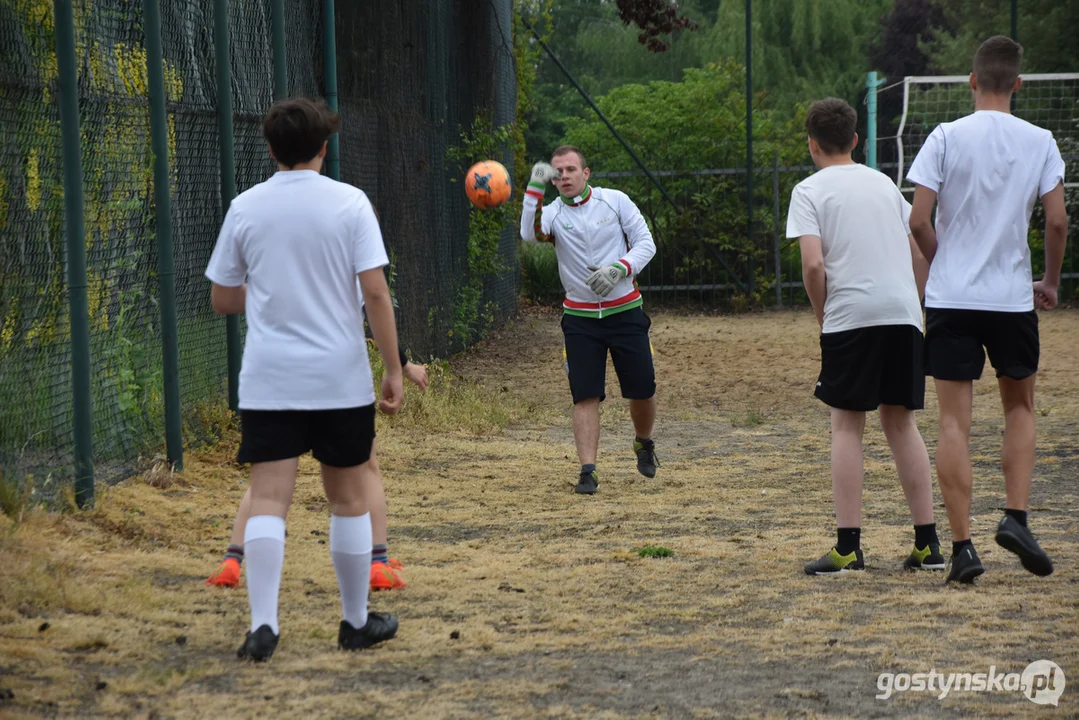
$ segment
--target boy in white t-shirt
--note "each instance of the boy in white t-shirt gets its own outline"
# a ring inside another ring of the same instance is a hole
[[[919,296],[927,268],[907,229],[909,206],[893,182],[884,175],[852,160],[851,153],[857,142],[856,113],[845,101],[827,98],[812,104],[806,117],[809,150],[819,171],[793,188],[786,236],[799,238],[805,287],[821,327],[821,370],[814,394],[831,408],[833,490],[838,530],[837,543],[827,554],[803,568],[808,575],[832,574],[865,569],[860,545],[862,488],[864,475],[862,439],[867,411],[879,409],[881,425],[892,451],[914,524],[914,548],[902,564],[908,569],[944,570],[933,515],[930,462],[913,413],[924,406],[925,379],[922,367],[922,316]]]
[[[220,314],[246,313],[248,328],[240,373],[239,402],[243,430],[237,461],[251,464],[251,507],[243,538],[252,625],[237,655],[256,661],[268,660],[278,645],[278,600],[284,555],[285,518],[293,497],[299,457],[310,451],[318,461],[331,512],[329,546],[341,593],[343,618],[339,627],[338,646],[355,651],[393,637],[399,624],[395,616],[367,612],[373,529],[363,488],[376,480],[372,452],[375,435],[375,396],[363,325],[363,304],[385,366],[380,407],[390,415],[399,409],[404,391],[392,302],[383,269],[389,263],[374,210],[362,191],[319,174],[329,138],[339,127],[339,118],[325,104],[297,98],[274,104],[263,121],[263,131],[280,171],[232,200],[205,274],[212,282],[211,303]]]
[[[1040,351],[1036,307],[1048,310],[1055,306],[1067,234],[1067,216],[1063,193],[1064,163],[1051,133],[1010,115],[1011,95],[1020,88],[1021,45],[1000,35],[985,41],[975,55],[970,82],[974,95],[975,113],[938,127],[930,134],[906,176],[916,186],[911,226],[918,245],[931,264],[926,293],[926,373],[935,379],[940,415],[936,468],[954,539],[949,581],[969,583],[984,571],[970,538],[972,483],[969,438],[972,417],[973,381],[981,376],[987,354],[995,370],[1005,414],[1002,462],[1007,494],[1005,514],[997,529],[996,542],[1018,555],[1025,569],[1041,577],[1052,573],[1052,562],[1027,528],[1027,511],[1035,452],[1034,389]],[[1046,219],[1045,243],[1046,271],[1043,279],[1033,283],[1027,233],[1036,198],[1042,198]],[[935,230],[931,216],[935,201],[938,206]]]

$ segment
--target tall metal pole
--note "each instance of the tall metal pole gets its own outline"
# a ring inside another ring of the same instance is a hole
[[[746,74],[746,183],[747,239],[750,244],[750,251],[748,281],[748,287],[749,295],[753,294],[755,283],[755,265],[753,255],[755,247],[753,242],[754,232],[753,214],[754,210],[753,191],[753,173],[754,169],[753,154],[753,113],[752,74],[752,18],[751,14],[752,0],[746,0],[745,4]]]
[[[775,291],[777,308],[782,306],[782,284],[781,261],[781,240],[782,236],[780,228],[779,169],[779,156],[778,149],[775,149],[773,159],[773,196],[774,230],[775,273],[776,283]]]
[[[323,35],[322,39],[324,54],[324,73],[325,99],[330,108],[336,112],[338,107],[337,69],[336,65],[335,4],[334,0],[323,0]],[[331,179],[340,180],[339,134],[335,134],[328,139],[327,166],[327,174]]]
[[[1013,40],[1018,43],[1018,0],[1011,0],[1011,18],[1010,35]],[[1016,96],[1013,94],[1011,98],[1011,110],[1014,115],[1016,109]]]
[[[271,21],[273,56],[274,86],[274,98],[278,101],[288,97],[287,65],[285,35],[284,0],[271,0]]]
[[[869,168],[877,169],[877,126],[878,104],[877,88],[884,83],[883,79],[878,79],[877,71],[870,71],[867,76],[866,84],[867,92],[866,164]]]
[[[159,0],[143,0],[152,150],[154,158],[154,181],[158,259],[159,298],[161,318],[164,382],[164,393],[167,457],[170,466],[177,470],[183,470],[183,449],[180,404],[178,340],[174,266],[167,122]]]
[[[231,76],[231,53],[229,35],[229,0],[214,0],[214,32],[219,134],[220,190],[223,218],[236,194]],[[227,315],[226,320],[226,335],[229,408],[234,412],[238,411],[238,396],[239,374],[242,360],[239,315]]]
[[[78,85],[72,0],[54,0],[55,30],[59,83],[59,96],[64,186],[68,284],[71,337],[75,499],[80,508],[94,505],[94,482],[89,329],[83,183],[78,103]]]

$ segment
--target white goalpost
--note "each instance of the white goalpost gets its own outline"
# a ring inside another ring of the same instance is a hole
[[[913,187],[905,182],[905,172],[929,134],[941,123],[953,121],[974,111],[968,75],[946,76],[907,76],[902,81],[903,94],[902,113],[895,138],[897,151],[896,183],[903,192],[913,192]],[[1066,161],[1079,159],[1079,73],[1021,74],[1023,83],[1015,101],[1015,115],[1052,132]],[[1064,185],[1068,188],[1079,188],[1079,181],[1072,180]]]

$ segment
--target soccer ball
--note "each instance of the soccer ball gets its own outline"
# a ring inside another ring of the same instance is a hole
[[[512,190],[510,178],[506,168],[500,163],[491,159],[474,164],[468,171],[465,178],[465,187],[468,198],[473,205],[480,208],[492,208],[500,206],[509,200]]]

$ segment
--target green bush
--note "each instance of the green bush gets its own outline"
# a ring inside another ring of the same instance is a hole
[[[521,292],[524,297],[536,304],[558,304],[564,294],[559,274],[557,261],[553,247],[547,244],[521,243],[521,259],[522,277]]]

